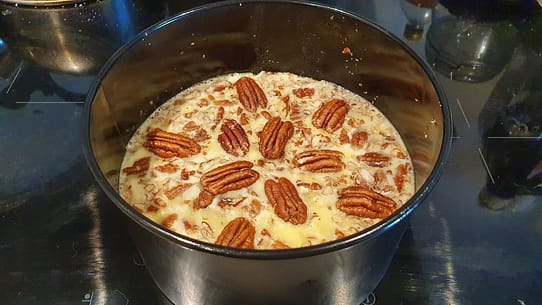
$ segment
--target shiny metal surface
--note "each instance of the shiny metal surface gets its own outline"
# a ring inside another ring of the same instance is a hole
[[[104,67],[88,97],[84,112],[84,152],[93,173],[110,199],[132,220],[144,229],[134,230],[133,237],[152,276],[167,297],[177,304],[205,304],[212,305],[247,304],[258,305],[285,304],[359,304],[375,288],[387,268],[405,228],[407,217],[427,195],[435,184],[447,157],[451,141],[451,121],[447,100],[432,81],[429,68],[423,65],[400,43],[368,23],[335,9],[301,3],[270,1],[246,2],[232,1],[184,13],[146,30],[125,47]],[[125,145],[133,132],[156,107],[181,90],[201,81],[224,73],[261,70],[268,71],[286,71],[331,81],[367,97],[389,118],[399,131],[412,157],[417,184],[417,192],[411,201],[389,218],[368,230],[343,240],[308,248],[283,251],[245,251],[196,242],[180,235],[172,234],[159,225],[152,223],[124,202],[116,192],[118,175]],[[359,64],[341,51],[348,46],[364,64]],[[198,287],[199,291],[186,292],[185,287]],[[244,22],[232,22],[230,16],[237,16]]]
[[[69,75],[52,71],[26,60],[19,71],[20,57],[14,56],[16,64],[0,77],[0,103],[0,299],[2,304],[29,305],[53,304],[162,305],[170,304],[155,286],[127,232],[123,215],[100,190],[83,160],[79,139],[82,102],[95,75]],[[487,129],[497,117],[497,110],[507,109],[512,97],[540,74],[540,29],[537,19],[527,19],[524,24],[516,24],[521,37],[528,37],[519,44],[510,62],[492,79],[478,83],[466,83],[450,79],[448,75],[438,75],[451,104],[455,128],[451,157],[439,183],[429,197],[413,213],[388,271],[379,285],[363,304],[390,305],[397,304],[460,305],[483,304],[542,305],[542,199],[539,193],[524,191],[506,181],[510,176],[504,171],[496,172],[496,165],[504,164],[503,152],[511,141],[535,151],[542,147],[537,138],[488,137]],[[107,26],[126,29],[114,39],[118,46],[144,28],[170,15],[210,1],[114,1],[126,7],[124,18]],[[371,19],[400,37],[407,22],[398,0],[329,0],[318,2],[334,5]],[[493,185],[493,180],[517,189],[515,195],[504,199],[494,195],[493,210],[481,205],[479,199],[482,190]],[[542,157],[522,150],[511,156],[508,169],[534,167],[526,161]],[[421,40],[407,42],[420,56],[424,57],[426,25]],[[0,19],[11,12],[14,6],[0,6]],[[14,34],[0,24],[0,39]],[[90,36],[92,20],[79,28]],[[487,149],[487,143],[499,144],[493,149]],[[9,51],[17,47],[15,43],[6,45]],[[74,9],[73,15],[76,19],[81,11]],[[534,107],[529,113],[542,113]],[[110,1],[102,1],[103,6],[111,5]]]
[[[14,4],[20,5],[35,6],[55,6],[73,4],[85,2],[89,2],[85,0],[1,0],[0,2],[4,2]]]
[[[6,44],[11,46],[11,52],[23,59],[51,71],[76,75],[96,74],[107,59],[112,53],[137,32],[134,22],[139,18],[143,18],[157,12],[157,8],[150,6],[143,6],[144,10],[139,11],[137,16],[130,2],[124,1],[105,1],[103,2],[92,2],[76,4],[72,6],[43,7],[16,7],[0,4],[1,17],[0,25],[4,30],[1,38]]]

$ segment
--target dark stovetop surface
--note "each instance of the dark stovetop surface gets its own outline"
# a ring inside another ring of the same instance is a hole
[[[444,1],[432,10],[422,8],[432,0],[338,0],[321,2],[345,9],[374,21],[405,40],[417,53],[432,63],[447,94],[455,122],[455,134],[451,155],[443,176],[428,200],[416,210],[388,272],[379,286],[364,303],[388,305],[395,304],[508,304],[528,305],[542,304],[542,164],[542,78],[542,21],[535,1],[501,1],[506,6],[479,13],[463,1]],[[153,283],[125,229],[120,212],[105,196],[94,181],[83,158],[80,141],[82,108],[89,85],[104,62],[117,48],[146,27],[177,12],[212,1],[171,1],[118,0],[78,4],[59,9],[42,9],[0,5],[0,304],[122,304],[168,304]]]

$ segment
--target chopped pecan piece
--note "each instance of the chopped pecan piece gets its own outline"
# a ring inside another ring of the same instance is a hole
[[[223,82],[225,83],[221,83],[214,86],[213,91],[216,92],[221,92],[228,88],[231,88],[231,83],[227,82]]]
[[[167,203],[162,199],[158,197],[152,201],[152,203],[147,206],[147,212],[153,212],[157,211],[162,208],[167,206]]]
[[[254,79],[247,77],[241,77],[234,85],[238,94],[240,102],[248,112],[256,112],[258,107],[265,108],[267,105],[267,99],[264,92]]]
[[[242,112],[244,113],[241,113],[239,117],[239,121],[241,125],[247,125],[249,124],[249,120],[246,114],[246,113]]]
[[[189,177],[195,174],[195,171],[193,170],[189,171],[185,168],[184,167],[181,171],[181,175],[180,175],[182,180],[187,180],[191,178]]]
[[[170,158],[175,157],[184,158],[199,153],[201,149],[200,145],[192,139],[183,134],[172,133],[159,129],[154,129],[147,134],[147,141],[142,145],[157,156],[164,158]]]
[[[323,187],[319,184],[315,182],[311,183],[308,183],[302,182],[298,180],[297,182],[296,180],[296,186],[300,187],[304,187],[308,189],[314,190],[314,191],[323,189],[321,188]]]
[[[130,175],[134,174],[139,175],[144,173],[149,169],[150,163],[150,157],[144,157],[140,159],[139,159],[134,162],[132,166],[128,167],[127,167],[122,170],[124,174]]]
[[[246,200],[246,197],[242,197],[235,200],[231,198],[225,197],[219,201],[217,205],[222,208],[227,207],[225,206],[235,207],[237,206],[245,200]]]
[[[217,106],[231,106],[235,104],[235,102],[230,100],[224,99],[225,100],[221,100],[213,101],[213,105],[214,104]]]
[[[193,140],[197,142],[202,142],[207,140],[211,138],[210,137],[206,130],[202,128],[200,128],[194,135]]]
[[[273,118],[273,117],[269,112],[264,110],[264,111],[261,112],[261,114],[265,119],[269,120]]]
[[[282,177],[276,182],[271,179],[265,181],[264,186],[265,193],[269,201],[274,208],[275,213],[282,219],[295,225],[304,223],[307,218],[307,208],[300,197],[295,187],[288,179]]]
[[[361,217],[374,218],[384,218],[392,214],[396,210],[397,205],[393,199],[378,193],[368,188],[361,186],[351,186],[341,190],[339,193],[339,198],[336,204],[337,208],[347,214]]]
[[[229,222],[226,226],[225,226],[215,242],[218,245],[226,246],[230,247],[246,249],[253,249],[254,245],[255,227],[250,221],[243,217],[239,217]]]
[[[407,162],[403,164],[399,164],[397,168],[397,172],[394,176],[394,183],[398,192],[401,193],[403,189],[404,182],[405,182],[409,167]]]
[[[217,111],[217,113],[214,120],[215,125],[210,128],[214,130],[216,127],[220,122],[223,119],[225,110],[224,107],[219,107]]]
[[[193,209],[195,210],[205,208],[211,204],[214,198],[214,195],[206,191],[202,191],[196,199],[194,200],[193,205]]]
[[[224,165],[220,166],[205,173],[201,176],[200,181],[203,189],[214,195],[225,193],[229,191],[236,190],[246,187],[254,183],[259,177],[259,173],[251,169],[254,165],[248,161],[237,161]]]
[[[165,165],[157,166],[156,169],[157,170],[164,173],[174,173],[178,171],[179,169],[179,167],[177,165],[173,164],[163,164]]]
[[[345,129],[341,129],[340,135],[339,136],[339,140],[340,144],[345,144],[350,143],[350,141],[348,133]]]
[[[285,122],[281,121],[280,117],[274,117],[266,123],[261,132],[260,137],[259,146],[259,150],[264,157],[268,159],[277,159],[283,156],[285,146],[288,140],[292,137],[294,130],[293,124],[289,121]]]
[[[222,125],[221,128],[222,133],[218,137],[218,141],[223,149],[228,153],[237,157],[244,156],[248,153],[250,145],[248,138],[242,126],[234,120],[230,119],[226,119]]]
[[[363,148],[367,142],[368,140],[368,133],[364,131],[360,131],[362,132],[356,132],[352,135],[351,144],[353,146],[359,148]]]
[[[183,126],[183,130],[189,132],[197,130],[200,127],[194,121],[190,121]]]
[[[169,228],[171,228],[176,220],[177,220],[178,216],[177,214],[171,214],[166,217],[165,218],[161,223],[164,227]]]
[[[376,152],[369,152],[357,157],[357,159],[364,162],[368,165],[372,167],[385,167],[390,160],[390,157]]]
[[[253,199],[247,206],[243,207],[243,209],[250,217],[254,218],[261,212],[262,208],[262,204],[259,200],[255,199]]]
[[[290,247],[284,243],[278,240],[274,240],[271,246],[272,249],[289,249]]]
[[[308,171],[313,172],[318,172],[322,173],[331,172],[337,172],[342,170],[345,166],[341,159],[343,155],[341,152],[333,150],[309,150],[297,154],[293,160],[294,167],[301,167]]]
[[[330,133],[334,132],[341,127],[349,110],[349,107],[345,101],[341,99],[332,99],[320,107],[314,114],[312,118],[312,123],[315,127],[324,129]]]
[[[346,235],[341,231],[337,229],[335,231],[335,235],[336,239],[340,239],[345,237]]]
[[[312,88],[296,88],[298,89],[293,89],[292,91],[295,96],[299,98],[310,97],[312,97],[314,94],[315,90]]]
[[[289,115],[291,120],[294,121],[299,121],[303,119],[307,115],[302,111],[302,107],[299,104],[295,103],[291,103],[291,111]]]
[[[193,185],[194,184],[188,183],[183,183],[169,189],[164,192],[167,198],[171,200],[175,199],[175,198]]]

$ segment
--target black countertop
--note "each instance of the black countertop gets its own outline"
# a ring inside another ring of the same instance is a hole
[[[512,304],[525,305],[542,304],[542,76],[542,23],[538,6],[527,1],[502,1],[507,6],[495,8],[495,14],[482,16],[463,2],[444,1],[431,10],[422,8],[429,1],[375,0],[337,0],[319,2],[345,9],[374,21],[400,37],[436,69],[452,109],[455,128],[451,155],[442,178],[428,199],[412,215],[409,226],[386,276],[364,304],[450,304]],[[122,215],[96,185],[83,157],[80,140],[82,108],[90,83],[109,56],[138,32],[162,19],[192,7],[214,1],[165,1],[118,0],[74,4],[59,8],[39,8],[0,4],[0,304],[146,304],[168,304],[151,279],[125,228]]]

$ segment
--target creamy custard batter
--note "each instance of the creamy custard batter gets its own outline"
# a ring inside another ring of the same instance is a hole
[[[120,195],[145,216],[177,233],[209,243],[215,243],[227,224],[239,217],[247,219],[254,228],[253,242],[249,248],[262,249],[297,248],[335,240],[360,231],[380,221],[382,216],[358,216],[338,208],[339,191],[348,187],[359,186],[395,201],[395,209],[406,203],[414,192],[414,177],[410,157],[397,131],[381,112],[365,99],[335,84],[287,73],[262,72],[258,74],[237,73],[217,77],[195,85],[183,91],[159,107],[136,131],[127,146],[120,176]],[[252,185],[220,194],[208,194],[212,203],[203,208],[195,207],[194,202],[204,190],[200,181],[201,175],[218,167],[236,161],[250,161],[259,177]],[[278,217],[264,190],[265,181],[271,179],[276,181],[281,176],[291,182],[306,207],[306,221],[296,224]],[[258,148],[264,125],[273,117],[280,117],[282,121],[292,123],[293,133],[284,146],[283,155],[276,159],[266,159]],[[199,150],[184,156],[166,156],[148,148],[149,134],[157,129],[187,137],[199,145]],[[333,150],[341,153],[342,168],[333,172],[312,172],[294,162],[298,154],[310,150]],[[222,126],[228,120],[234,120],[244,129],[249,145],[245,155],[228,153],[218,141]],[[348,110],[341,125],[334,131],[316,127],[313,116],[324,105],[333,99],[345,101]],[[266,107],[259,106],[255,112],[251,112],[240,101],[236,82],[243,77],[249,77],[261,88],[267,100]]]

